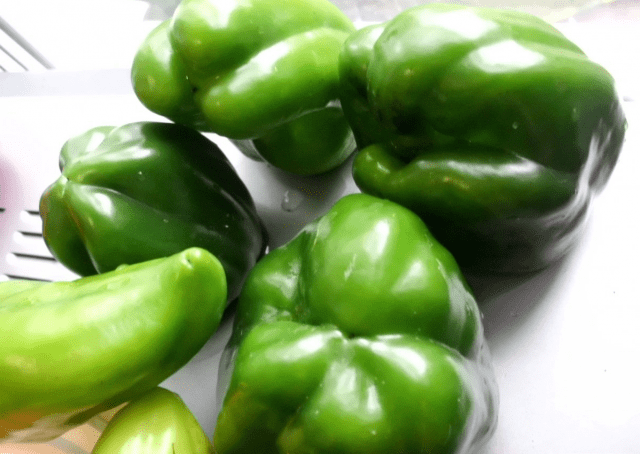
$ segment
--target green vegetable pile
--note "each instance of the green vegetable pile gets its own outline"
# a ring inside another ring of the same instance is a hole
[[[101,436],[93,453],[267,453],[314,454],[473,453],[488,441],[498,422],[498,393],[478,306],[463,273],[528,272],[546,267],[566,254],[580,236],[593,197],[608,183],[624,141],[626,122],[612,77],[549,24],[524,13],[432,3],[407,9],[387,22],[356,29],[348,17],[328,0],[183,0],[171,19],[160,24],[141,45],[132,65],[132,86],[142,104],[168,121],[96,127],[67,141],[60,154],[61,175],[42,195],[40,208],[45,242],[57,260],[81,277],[71,282],[6,281],[0,284],[0,440],[28,443],[53,439],[100,413],[126,403]],[[228,137],[245,155],[298,175],[316,175],[345,165],[354,151],[353,178],[362,193],[346,196],[281,247],[267,252],[268,236],[253,198],[223,152],[204,133]],[[233,332],[220,364],[220,388],[224,394],[212,443],[179,396],[157,386],[187,363],[217,331],[225,310],[235,314]]]

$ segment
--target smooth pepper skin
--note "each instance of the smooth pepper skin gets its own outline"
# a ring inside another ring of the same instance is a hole
[[[353,137],[338,102],[338,55],[346,37],[355,30],[353,24],[337,7],[326,0],[183,0],[172,17],[153,30],[139,48],[132,66],[132,84],[139,99],[147,108],[174,121],[231,138],[247,156],[264,160],[281,169],[302,175],[322,173],[338,166],[356,150]]]
[[[69,140],[62,149],[60,156],[61,175],[42,195],[40,206],[45,241],[54,256],[68,268],[82,276],[110,271],[122,264],[130,264],[170,255],[190,247],[201,247],[213,253],[224,266],[228,283],[228,295],[230,300],[236,297],[247,274],[265,250],[267,242],[266,234],[250,194],[225,156],[217,146],[197,131],[181,125],[166,123],[141,122],[115,127],[97,127]]]
[[[344,112],[351,124],[359,147],[353,169],[354,180],[362,191],[400,203],[418,213],[438,239],[449,249],[463,268],[483,272],[525,272],[540,269],[560,258],[572,247],[584,224],[592,196],[604,187],[616,163],[624,139],[626,123],[611,75],[550,25],[540,19],[520,12],[432,3],[411,8],[387,22],[366,27],[348,37],[340,57],[341,99]]]
[[[191,248],[168,257],[121,267],[114,271],[67,282],[8,281],[0,284],[0,317],[2,321],[2,340],[0,348],[0,440],[16,442],[33,442],[50,440],[85,422],[98,413],[120,405],[154,388],[188,362],[217,330],[227,301],[226,279],[222,265],[211,253],[199,248]]]
[[[497,391],[486,347],[478,306],[451,254],[436,242],[418,216],[400,205],[364,194],[352,194],[338,201],[327,214],[305,228],[294,240],[264,256],[251,273],[240,296],[232,338],[221,364],[221,382],[230,384],[214,432],[214,448],[218,454],[262,453],[319,454],[468,453],[482,445],[492,435],[497,416]]]
[[[166,389],[158,387],[130,402],[116,414],[98,440],[91,454],[213,454],[213,447],[196,419],[180,397],[176,394]]]

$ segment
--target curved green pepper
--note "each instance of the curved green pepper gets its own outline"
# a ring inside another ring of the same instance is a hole
[[[62,149],[60,157],[61,177],[43,193],[40,204],[44,238],[53,255],[68,268],[80,275],[89,275],[112,270],[122,264],[130,264],[170,255],[192,246],[202,247],[213,253],[223,264],[227,276],[229,300],[235,298],[246,275],[265,250],[267,242],[266,235],[250,194],[227,159],[217,146],[195,130],[177,124],[140,122],[117,127],[97,127],[69,140]]]
[[[299,0],[283,2],[279,0],[183,0],[171,19],[164,22],[151,32],[136,54],[132,69],[132,83],[137,96],[147,108],[174,121],[232,138],[241,151],[253,158],[262,158],[278,168],[300,174],[317,174],[339,166],[355,149],[352,135],[338,102],[338,54],[345,39],[354,29],[353,24],[336,6],[326,0]]]
[[[163,388],[156,388],[130,402],[116,414],[98,440],[91,454],[213,454],[213,447],[196,419],[179,396],[172,392]]]
[[[85,422],[98,413],[120,405],[155,387],[183,366],[194,356],[217,329],[227,302],[225,274],[220,262],[204,249],[192,248],[169,257],[121,267],[114,271],[67,282],[10,281],[0,284],[0,317],[2,321],[2,341],[0,345],[0,438],[18,442],[30,442],[50,440]]]
[[[484,339],[479,309],[452,256],[431,235],[422,221],[412,212],[392,202],[357,193],[343,198],[324,216],[305,228],[295,239],[264,257],[250,273],[240,297],[232,339],[221,367],[222,383],[231,366],[233,371],[214,435],[214,447],[218,453],[381,453],[465,453],[486,441],[493,431],[497,416],[497,393]]]
[[[591,197],[605,185],[617,161],[627,125],[611,76],[602,67],[590,61],[578,47],[541,19],[520,12],[455,6],[447,4],[430,4],[408,9],[386,23],[361,29],[348,39],[341,54],[342,106],[351,124],[360,150],[352,168],[356,182],[362,191],[395,201],[420,214],[436,237],[451,251],[462,266],[480,270],[518,272],[539,269],[563,256],[574,243],[584,223]]]

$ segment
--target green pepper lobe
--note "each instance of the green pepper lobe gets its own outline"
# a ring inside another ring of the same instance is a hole
[[[69,282],[52,283],[11,281],[0,284],[0,313],[3,323],[3,341],[0,346],[0,439],[18,442],[32,442],[50,440],[85,422],[98,413],[120,405],[155,387],[187,363],[200,349],[217,329],[227,302],[227,289],[223,266],[211,253],[199,248],[191,248],[169,257],[121,267],[114,271]]]
[[[333,4],[326,0],[299,0],[283,2],[275,0],[185,0],[179,5],[172,18],[159,25],[140,46],[132,65],[132,83],[137,96],[147,108],[176,122],[225,136],[235,141],[241,151],[252,157],[258,156],[280,169],[299,174],[317,174],[333,169],[345,161],[355,148],[352,135],[338,103],[338,55],[343,42],[355,29],[350,20]]]
[[[422,221],[412,212],[392,202],[359,193],[341,199],[327,214],[308,226],[289,243],[265,256],[251,272],[240,298],[231,342],[225,356],[232,362],[222,364],[221,375],[233,370],[214,436],[214,447],[220,454],[257,452],[278,453],[463,453],[482,444],[494,430],[497,412],[497,394],[486,347],[478,307],[453,257],[432,236]]]
[[[213,454],[213,447],[196,419],[182,400],[178,395],[163,388],[156,388],[129,403],[116,414],[98,440],[91,454],[123,454],[127,453],[144,454]]]
[[[190,247],[201,247],[213,253],[224,266],[228,282],[228,295],[230,300],[237,296],[248,271],[265,251],[267,242],[266,233],[249,192],[221,150],[212,142],[196,131],[181,125],[166,123],[139,122],[116,127],[97,127],[69,140],[62,149],[60,159],[62,175],[45,190],[40,203],[44,238],[53,255],[68,268],[82,276],[113,270],[122,264],[130,264],[170,255]]]
[[[454,255],[461,265],[475,271],[524,272],[542,268],[566,254],[583,228],[591,198],[605,185],[617,161],[627,125],[611,75],[553,27],[538,18],[521,12],[440,4],[427,4],[406,10],[388,22],[364,28],[347,38],[340,57],[341,102],[360,149],[353,165],[354,178],[361,191],[393,200],[417,212],[436,236]]]

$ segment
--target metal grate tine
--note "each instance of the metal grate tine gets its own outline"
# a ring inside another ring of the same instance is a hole
[[[53,64],[28,42],[23,36],[0,16],[0,71],[7,72],[21,72],[48,69],[53,69]]]
[[[73,280],[79,276],[68,270],[53,257],[46,246],[42,233],[42,224],[37,210],[28,210],[12,211],[2,207],[0,211],[0,224],[13,227],[11,234],[6,236],[5,246],[9,250],[0,261],[0,280],[19,279],[44,281]]]

